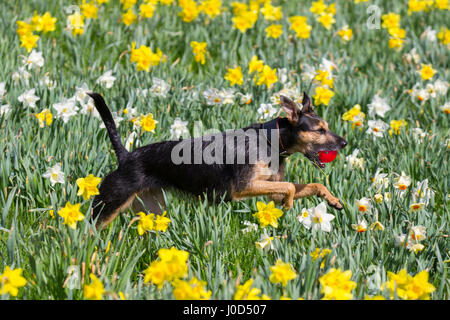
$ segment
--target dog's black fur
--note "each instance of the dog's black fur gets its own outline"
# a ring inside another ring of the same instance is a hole
[[[309,97],[304,94],[302,111],[294,102],[284,97],[280,98],[282,106],[288,116],[284,118],[277,118],[262,124],[254,124],[242,129],[245,133],[248,129],[267,130],[266,139],[267,150],[261,150],[259,139],[256,150],[250,150],[246,139],[245,149],[246,161],[251,152],[257,152],[260,161],[259,153],[263,151],[270,155],[270,146],[275,142],[279,146],[279,172],[274,172],[270,178],[255,178],[257,165],[248,163],[242,164],[207,164],[175,164],[171,157],[173,148],[181,141],[167,141],[155,143],[128,152],[123,145],[119,136],[112,116],[103,98],[98,93],[88,93],[93,99],[106,128],[118,160],[118,168],[104,178],[99,189],[100,193],[93,201],[93,218],[97,220],[97,227],[104,226],[113,220],[118,213],[131,203],[136,195],[147,193],[146,209],[159,214],[164,205],[160,190],[173,188],[201,196],[206,193],[210,197],[213,193],[217,199],[233,200],[248,196],[263,194],[276,196],[277,192],[272,191],[255,191],[266,187],[249,189],[250,181],[284,181],[284,157],[296,152],[301,152],[319,167],[323,166],[316,154],[322,150],[336,150],[345,147],[346,141],[329,130],[326,124],[313,110]],[[339,200],[330,195],[324,186],[325,191],[317,189],[305,193],[303,188],[310,185],[295,185],[299,197],[312,194],[324,197],[334,207],[342,209]],[[214,140],[225,136],[226,131],[209,139],[200,138],[200,151],[205,149]],[[280,138],[274,142],[271,137],[269,130],[277,128]],[[190,144],[192,158],[198,150],[194,150],[194,139],[182,140]],[[230,148],[236,158],[238,151],[232,142],[224,147]],[[285,200],[286,196],[281,195],[277,200]],[[291,191],[279,192],[290,196]],[[281,186],[291,188],[287,183]]]

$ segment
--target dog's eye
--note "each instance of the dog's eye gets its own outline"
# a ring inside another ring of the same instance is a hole
[[[319,133],[324,134],[326,133],[326,130],[323,128],[322,128],[318,130]]]

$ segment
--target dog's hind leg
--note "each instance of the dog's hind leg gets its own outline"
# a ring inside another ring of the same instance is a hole
[[[165,208],[165,203],[162,191],[161,189],[147,189],[138,193],[132,204],[132,209],[136,212],[143,211],[147,211],[156,214],[160,215]]]

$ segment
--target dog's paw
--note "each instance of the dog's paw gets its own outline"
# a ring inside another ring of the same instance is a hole
[[[338,210],[342,210],[343,208],[342,204],[340,203],[339,199],[334,199],[336,200],[330,201],[328,203],[329,205],[334,208]]]
[[[285,210],[290,210],[293,206],[293,200],[289,198],[285,199],[283,199],[282,204]]]

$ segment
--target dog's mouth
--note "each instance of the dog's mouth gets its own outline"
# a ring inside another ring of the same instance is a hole
[[[306,156],[311,162],[317,166],[322,169],[325,167],[325,163],[333,161],[336,156],[337,150],[318,150],[320,151],[307,153]]]

